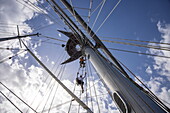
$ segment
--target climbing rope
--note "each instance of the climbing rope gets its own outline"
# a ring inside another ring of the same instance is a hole
[[[3,86],[11,93],[21,101],[31,109],[36,113],[38,112],[35,110],[23,100],[11,90],[5,85],[1,82],[0,83],[2,86]]]

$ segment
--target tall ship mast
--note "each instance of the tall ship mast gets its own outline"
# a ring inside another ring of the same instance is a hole
[[[69,56],[69,58],[63,61],[61,64],[63,66],[67,64],[72,64],[76,60],[82,57],[87,61],[90,61],[96,71],[98,76],[103,84],[106,88],[111,98],[114,102],[121,113],[166,113],[170,112],[170,109],[145,85],[139,80],[143,86],[143,88],[139,85],[129,76],[129,72],[130,73],[134,74],[126,67],[117,59],[116,59],[105,45],[100,39],[97,35],[88,25],[79,14],[72,6],[67,0],[60,0],[62,5],[66,7],[64,11],[55,0],[45,0],[54,11],[64,22],[71,31],[62,30],[58,29],[58,33],[59,32],[69,38],[65,46],[63,43],[62,47],[64,47]],[[56,76],[35,54],[35,53],[30,50],[28,46],[23,39],[29,36],[41,36],[41,33],[32,34],[26,35],[20,35],[18,26],[17,25],[18,36],[3,38],[0,39],[1,43],[8,40],[18,39],[20,44],[20,48],[25,48],[24,50],[28,52],[37,62],[40,66],[44,68],[49,75],[70,95],[72,99],[70,105],[72,104],[72,101],[76,101],[81,107],[85,109],[85,111],[89,113],[93,113],[93,110],[88,106],[88,102],[84,102],[67,87]],[[18,98],[25,104],[34,112],[38,112],[19,97],[11,90],[2,83],[0,84],[8,90]],[[82,30],[65,11],[65,10],[69,11],[74,18],[81,26],[87,33],[86,35]],[[77,76],[82,68],[82,74],[87,74],[85,68],[80,67]],[[21,110],[1,92],[2,95],[7,99],[21,112]],[[120,2],[121,0],[117,2],[116,7]],[[48,111],[43,109],[44,112]],[[100,113],[100,108],[99,111]]]

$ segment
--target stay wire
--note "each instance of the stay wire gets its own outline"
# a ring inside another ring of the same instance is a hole
[[[89,71],[88,64],[89,62],[87,60],[87,70],[88,74],[87,72],[88,77],[89,87],[90,93],[90,97],[92,98],[90,98],[92,109],[93,112],[93,107],[92,94],[90,86],[90,78],[89,73],[88,69]],[[87,92],[87,89],[86,90]]]
[[[0,64],[6,61],[11,59],[16,56],[17,56],[22,53],[28,50],[23,50],[25,51],[20,51],[13,55],[9,55],[9,56],[1,60],[0,59]]]
[[[94,88],[94,92],[96,97],[96,101],[98,108],[98,112],[100,113],[100,109],[98,99],[96,95],[97,95],[97,94],[94,82],[94,76],[92,76],[93,81],[92,79],[92,82],[94,87],[92,88]],[[92,72],[90,62],[89,64],[89,71],[91,75],[92,75]]]
[[[113,41],[105,40],[101,40],[104,41],[114,43],[122,44],[126,45],[130,45],[140,47],[148,48],[160,50],[170,51],[170,48],[166,47],[157,46],[147,45],[141,44],[129,43],[125,42]]]
[[[51,44],[55,45],[62,46],[62,44],[53,42],[49,42],[47,41],[51,39],[44,40],[40,40],[32,39],[34,41],[39,42],[39,41],[44,44]]]
[[[29,6],[31,5],[27,5],[27,4],[25,1],[21,2],[20,0],[16,0],[17,2],[26,7],[36,12],[37,12],[37,10],[31,7]],[[22,3],[25,2],[26,4]]]
[[[115,5],[111,11],[105,19],[98,28],[95,32],[95,35],[103,25],[113,12],[117,7],[121,1],[122,0],[119,0],[116,5]],[[92,35],[92,37],[93,37],[93,36]]]
[[[48,110],[48,113],[50,113],[51,108],[56,95],[59,85],[58,83],[54,94],[51,102],[50,107]],[[62,67],[59,72],[57,76],[57,79],[60,75],[60,79],[59,77],[60,81],[63,75],[63,71],[64,73],[65,67],[67,65],[62,65]],[[56,73],[56,72],[58,68],[57,66],[57,68],[54,73]],[[62,58],[67,59],[65,57],[67,56],[63,55],[66,56]],[[58,64],[58,66],[59,66],[59,65]]]
[[[72,104],[73,99],[74,100],[73,98],[70,102],[69,109],[68,108],[68,113],[70,113],[71,108]],[[73,93],[75,93],[76,85],[76,83],[75,83],[73,91]]]
[[[140,40],[128,39],[120,38],[106,37],[98,37],[101,38],[106,38],[119,40],[123,40],[130,41],[143,42],[149,43],[160,44],[170,45],[170,43],[157,42],[153,41]]]
[[[5,85],[1,82],[0,83],[3,87],[4,87],[11,93],[16,97],[28,107],[34,111],[36,113],[38,112],[35,110],[22,99],[11,90]]]
[[[48,36],[42,35],[41,34],[42,37],[50,39],[59,41],[63,42],[67,42],[67,41],[56,38]]]
[[[153,54],[145,53],[133,51],[125,50],[112,48],[108,48],[108,49],[113,50],[125,52],[138,54],[150,56],[152,56],[164,58],[170,58],[169,56],[165,56]]]
[[[88,18],[87,22],[89,25],[90,22],[92,10],[93,0],[90,0],[89,10],[88,14]]]
[[[93,23],[91,30],[92,28],[93,30],[95,23],[96,25],[96,22],[102,10],[104,5],[105,5],[106,1],[107,0],[103,0],[103,2],[97,15],[94,22]],[[91,32],[91,31],[90,30],[90,32]]]
[[[13,48],[8,48],[10,47],[4,48],[5,47],[0,47],[0,49],[5,50],[27,50],[25,49]]]
[[[80,113],[80,105],[79,103],[78,109],[78,113]],[[82,94],[80,89],[80,91],[79,97],[81,100],[81,96]]]
[[[37,110],[44,99],[43,97],[42,101],[40,101],[36,109]],[[49,87],[53,79],[52,77],[46,89],[48,89],[49,86]],[[61,70],[62,70],[63,66],[60,69],[58,73],[57,78],[61,72]],[[55,72],[56,72],[59,66],[59,64],[58,67],[57,67]],[[45,95],[47,95],[47,91]],[[43,96],[44,97],[44,96]]]
[[[49,93],[46,91],[41,100],[41,102],[40,100],[37,106],[36,109],[37,111],[38,109],[44,100],[45,96]],[[50,81],[47,86],[46,90],[49,89],[50,85],[53,80],[51,77]],[[51,89],[51,88],[50,87],[50,89]]]
[[[16,109],[22,113],[24,113],[11,101],[1,90],[0,92],[12,105],[16,108]]]
[[[72,101],[70,101],[70,103],[68,113],[70,113],[71,108],[72,104]],[[76,77],[77,79],[79,74],[80,68],[80,67],[79,67]],[[76,85],[76,83],[75,83],[73,91],[73,93],[75,93]]]
[[[51,108],[53,103],[56,96],[57,91],[59,86],[59,85],[58,83],[54,94],[51,102],[50,107],[48,111],[48,113],[50,113]],[[65,71],[66,65],[67,64],[64,64],[63,69],[60,75],[60,78],[59,79],[61,80],[63,76],[63,72]],[[58,76],[59,78],[59,73]]]
[[[41,112],[42,113],[43,113],[48,101],[49,101],[49,99],[53,90],[55,85],[55,81],[54,81],[51,89],[48,96],[46,101],[45,102],[43,109]]]
[[[67,101],[57,105],[52,107],[51,108],[50,110],[56,108],[57,108],[70,102],[70,101],[74,101],[74,99]],[[45,109],[44,112],[48,111],[49,109]],[[41,111],[37,113],[43,112]]]
[[[64,26],[56,21],[56,20],[59,20],[60,19],[55,17],[43,4],[39,2],[38,0],[36,0],[48,12],[48,14],[50,14],[52,17],[50,19],[52,19],[56,23],[62,27],[64,27],[64,29],[66,29],[65,26]],[[53,18],[52,18],[53,17]]]
[[[105,1],[103,0],[98,4],[98,5],[92,12],[91,10],[91,15],[93,15],[93,13],[101,6],[99,5],[103,5],[101,4]]]
[[[38,94],[42,88],[43,86],[46,82],[50,76],[47,76],[45,80],[41,86],[40,85],[39,89],[36,94],[32,102],[31,101],[31,106],[33,104],[35,100],[38,95]],[[61,54],[54,65],[52,69],[53,70],[57,63],[58,62],[61,60],[63,59],[60,59],[64,57],[61,57],[65,55],[63,54]],[[59,68],[59,65],[58,65],[56,70]],[[26,113],[29,111],[27,109],[27,112]],[[48,84],[47,88],[49,86]],[[55,72],[56,72],[57,71],[55,71]]]
[[[35,5],[30,1],[28,0],[28,2],[32,5],[28,5],[30,6],[37,10],[37,11],[42,13],[43,14],[51,20],[60,26],[65,28],[66,27],[56,21],[56,18],[52,17],[47,14],[45,13],[47,12],[43,12],[45,11],[39,8],[39,7]],[[41,28],[36,29],[33,31],[35,31],[48,27],[49,25],[45,26],[44,26]],[[46,10],[50,15],[55,16],[53,15],[47,10]],[[25,0],[24,2],[27,4],[28,4]],[[40,5],[44,7],[42,4]],[[38,3],[40,3],[39,1]],[[36,0],[36,1],[37,1],[38,0]],[[45,7],[45,9],[46,9],[46,8]],[[58,19],[57,18],[57,20],[58,20]]]

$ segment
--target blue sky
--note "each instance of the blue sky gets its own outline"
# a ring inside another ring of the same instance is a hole
[[[122,0],[97,33],[98,37],[108,37],[139,40],[154,41],[159,42],[170,43],[170,16],[169,12],[170,8],[170,1],[168,0]],[[42,15],[42,11],[32,10],[29,8],[13,0],[6,1],[4,0],[0,0],[0,27],[1,33],[5,31],[5,34],[0,34],[0,37],[6,37],[10,34],[6,32],[12,33],[12,37],[16,35],[16,26],[11,27],[11,24],[20,25],[20,30],[21,34],[31,33],[35,33],[39,32],[43,35],[61,39],[65,40],[69,39],[56,30],[64,30],[64,26],[69,32],[69,30],[64,24],[61,20],[57,20],[58,17],[45,1],[42,0],[41,2],[50,12],[45,11],[41,5],[34,0],[30,0],[40,7],[47,15],[53,14],[56,20],[54,21],[43,14]],[[142,55],[127,53],[116,51],[111,51],[113,55],[128,67],[133,72],[159,97],[164,100],[170,100],[170,59],[161,58],[157,57],[150,57]],[[29,54],[25,53],[12,60],[10,60],[0,65],[0,81],[7,84],[12,89],[17,91],[18,94],[22,93],[31,95],[30,90],[35,87],[38,83],[42,84],[47,74],[35,61]],[[64,49],[60,46],[52,44],[44,43],[40,41],[38,42],[31,39],[47,40],[41,36],[39,38],[33,37],[26,42],[29,46],[40,59],[51,69],[59,57],[63,57],[63,59],[59,61],[64,61]],[[135,51],[139,51],[145,53],[150,53],[160,55],[170,56],[170,51],[162,51],[144,48],[113,43],[103,42],[109,48],[115,48],[128,50]],[[94,24],[93,31],[95,32],[103,21],[107,16],[118,1],[118,0],[113,1],[107,0],[104,5],[98,18],[95,25]],[[65,75],[63,78],[65,83],[69,85],[73,85],[72,82],[75,78],[76,72],[78,69],[78,61],[76,61],[67,65]],[[72,0],[73,6],[81,7],[85,8],[89,7],[89,1],[85,0],[78,1],[76,0]],[[0,43],[2,47],[10,47],[19,48],[19,44],[18,41],[12,42],[8,41],[7,43]],[[94,13],[91,17],[89,26],[92,27],[99,10],[100,10],[100,6]],[[3,111],[8,110],[4,108],[5,104],[10,106],[1,96],[0,101],[3,107],[0,107],[0,111],[5,112]],[[88,14],[88,10],[76,9],[80,14],[84,16]],[[5,57],[9,54],[13,54],[14,51],[4,51],[4,54],[0,55],[1,59]],[[93,1],[92,10],[94,10],[101,1]],[[65,42],[61,42],[52,40],[48,40],[48,42],[63,44]],[[100,38],[106,40],[121,41],[108,38]],[[111,104],[111,107],[102,111],[106,113],[108,109],[114,108]],[[129,42],[130,43],[147,44],[149,43]],[[6,76],[3,75],[7,70],[8,68],[9,70]],[[8,92],[1,87],[2,91],[3,91],[7,94]],[[64,100],[66,100],[70,97],[67,94]],[[2,25],[9,25],[5,29]],[[23,89],[27,87],[28,90],[24,92]],[[27,100],[26,95],[21,95]],[[34,30],[38,28],[42,28],[41,30]],[[112,110],[114,113],[119,111]],[[21,0],[24,5],[26,3]],[[6,7],[10,5],[10,9]],[[12,46],[8,45],[14,43]],[[88,20],[85,17],[84,20]],[[128,42],[127,40],[122,42]],[[106,97],[109,101],[110,102],[109,98]],[[11,73],[14,71],[16,73]],[[99,84],[97,87],[101,86]],[[68,13],[68,11],[67,14],[72,15]],[[51,25],[47,27],[47,25]],[[67,81],[67,79],[71,81]],[[38,74],[37,76],[36,71]]]

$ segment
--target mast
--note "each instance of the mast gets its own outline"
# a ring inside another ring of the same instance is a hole
[[[83,42],[86,42],[80,46],[82,47],[81,53],[86,55],[89,59],[102,80],[110,90],[112,94],[113,99],[121,112],[126,113],[164,113],[169,111],[169,108],[164,105],[161,105],[159,101],[151,97],[151,95],[147,94],[149,92],[147,92],[140,87],[136,85],[134,81],[130,79],[128,75],[118,62],[111,53],[91,29],[84,21],[80,16],[71,6],[66,0],[60,0],[63,4],[75,18],[96,42],[96,46],[95,47],[90,45],[91,44],[89,40]],[[98,47],[102,49],[109,57],[113,62],[113,63],[108,60],[102,56],[96,47]],[[70,52],[69,48],[66,48],[66,49],[68,53]],[[69,37],[67,34],[69,33],[62,33]],[[87,38],[81,37],[78,38],[84,38],[85,41],[86,39]],[[75,37],[73,37],[69,39],[73,39]],[[68,47],[70,43],[67,43]],[[77,43],[77,45],[79,44],[81,43]],[[75,55],[71,55],[69,56],[73,56]]]
[[[126,113],[134,113],[132,112],[141,113],[165,113],[165,111],[157,104],[147,95],[134,84],[116,68],[117,67],[110,62],[103,58],[101,54],[96,50],[88,46],[85,46],[83,51],[88,57],[94,67],[98,73],[100,77],[111,91],[112,92],[112,96],[116,104],[121,112]]]

